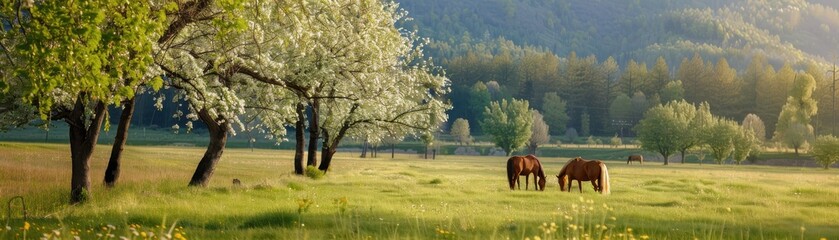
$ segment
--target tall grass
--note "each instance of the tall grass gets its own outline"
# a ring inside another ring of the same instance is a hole
[[[185,187],[204,149],[196,147],[127,147],[121,179],[116,188],[108,190],[100,185],[109,149],[98,147],[91,162],[91,202],[77,206],[67,205],[69,186],[69,159],[67,145],[9,143],[0,141],[0,204],[14,196],[25,196],[29,213],[27,237],[49,234],[56,229],[63,229],[62,237],[76,233],[85,239],[94,238],[108,228],[114,236],[135,236],[131,230],[160,233],[174,224],[183,238],[198,239],[382,239],[567,239],[600,239],[607,236],[611,239],[798,239],[839,239],[839,171],[831,170],[754,166],[676,164],[663,166],[657,164],[625,165],[625,161],[608,161],[613,194],[605,196],[594,194],[589,183],[583,183],[583,193],[560,192],[554,178],[550,177],[546,191],[511,191],[506,187],[504,157],[438,156],[437,160],[422,160],[413,155],[399,155],[395,158],[360,159],[353,154],[338,153],[328,174],[318,180],[292,174],[292,151],[229,149],[219,164],[208,188]],[[25,223],[15,204],[9,229],[0,230],[0,238],[13,238],[21,233]],[[568,158],[541,158],[548,174],[555,174]],[[241,179],[242,186],[233,186],[232,178]]]

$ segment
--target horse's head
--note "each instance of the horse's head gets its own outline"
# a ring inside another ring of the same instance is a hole
[[[567,181],[567,175],[556,175],[556,176],[558,180],[558,184],[560,187],[561,191],[566,191],[566,188],[565,188]]]
[[[544,191],[546,183],[546,179],[544,175],[540,176],[538,182],[539,188],[542,191]]]

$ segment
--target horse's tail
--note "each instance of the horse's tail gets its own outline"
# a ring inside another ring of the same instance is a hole
[[[514,162],[512,156],[507,162],[507,175],[510,189],[513,190],[514,190],[515,184],[515,178],[516,176]]]
[[[604,194],[610,194],[610,191],[609,176],[607,168],[605,164],[605,163],[600,162],[601,173],[600,177],[601,193]]]

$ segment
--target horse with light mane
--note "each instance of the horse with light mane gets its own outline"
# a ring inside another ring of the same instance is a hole
[[[596,160],[585,160],[578,156],[577,158],[571,159],[564,165],[558,175],[556,175],[561,191],[566,191],[566,183],[568,186],[568,190],[570,193],[573,180],[577,180],[578,182],[580,193],[582,190],[581,181],[591,181],[595,191],[599,192],[602,194],[610,194],[609,175],[606,165],[602,161]]]
[[[529,155],[525,156],[514,156],[508,159],[507,164],[507,175],[510,189],[514,190],[517,183],[519,190],[520,188],[520,184],[519,179],[521,175],[526,176],[526,190],[528,189],[529,183],[529,175],[534,173],[534,185],[538,191],[539,190],[544,191],[544,187],[546,182],[546,178],[540,161],[533,155]]]
[[[643,164],[643,156],[639,154],[634,154],[629,156],[628,156],[627,160],[627,164],[631,164],[632,161],[637,161],[641,164]]]

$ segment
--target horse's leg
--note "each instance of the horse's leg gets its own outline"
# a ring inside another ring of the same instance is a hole
[[[573,183],[573,179],[569,178],[568,179],[568,192],[571,192]]]
[[[596,179],[597,181],[598,192],[602,193],[603,189],[603,183],[599,177]]]
[[[582,192],[582,187],[581,180],[578,180],[578,187],[581,194]]]
[[[596,179],[592,179],[591,181],[593,188],[595,192],[599,192],[598,186],[596,182],[597,181]]]
[[[530,189],[529,188],[529,175],[531,174],[524,175],[526,176],[526,190]]]
[[[519,178],[520,177],[518,172],[514,171],[513,172],[512,178],[510,181],[511,189],[514,190],[515,190],[518,185],[519,190],[520,189]]]

